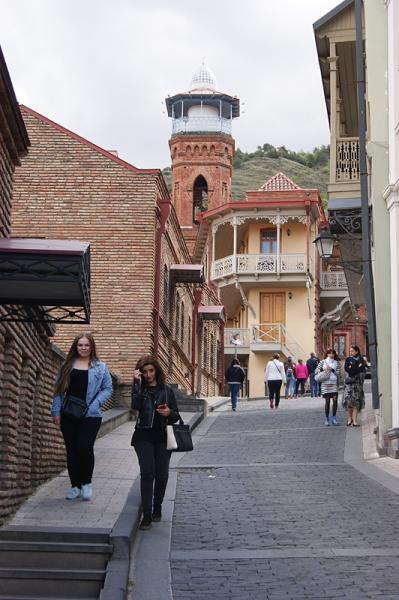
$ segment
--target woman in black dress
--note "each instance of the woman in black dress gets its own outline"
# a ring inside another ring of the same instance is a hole
[[[364,407],[365,403],[363,386],[364,384],[366,364],[357,345],[350,346],[350,356],[346,358],[344,367],[345,371],[345,385],[343,405],[348,412],[347,426],[359,427],[357,420],[358,414]]]
[[[172,388],[165,384],[165,377],[159,362],[151,356],[144,356],[138,362],[135,370],[132,391],[132,409],[138,412],[136,425],[132,440],[132,445],[136,452],[140,466],[141,484],[141,493],[143,516],[140,526],[141,530],[150,529],[152,522],[160,522],[162,514],[162,505],[167,485],[171,452],[166,447],[166,426],[180,420],[175,396]]]

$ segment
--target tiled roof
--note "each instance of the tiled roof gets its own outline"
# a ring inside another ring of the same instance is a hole
[[[296,190],[301,188],[290,179],[282,172],[278,172],[272,177],[263,184],[259,191],[277,191]]]

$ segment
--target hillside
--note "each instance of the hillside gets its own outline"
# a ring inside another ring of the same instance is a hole
[[[312,168],[286,158],[271,158],[264,156],[252,158],[233,169],[232,195],[234,200],[245,198],[245,192],[249,190],[258,190],[264,182],[280,170],[302,188],[315,188],[319,189],[322,196],[326,196],[329,169],[328,165],[321,166]]]
[[[245,192],[251,190],[258,190],[263,184],[267,180],[280,170],[302,188],[315,188],[320,190],[322,198],[326,198],[329,171],[328,160],[328,147],[321,147],[321,149],[315,149],[313,153],[301,154],[287,150],[283,147],[277,149],[265,144],[263,148],[267,147],[266,153],[284,152],[297,157],[297,161],[283,156],[272,157],[265,154],[260,146],[253,154],[243,153],[238,149],[234,160],[232,190],[233,200],[245,199]],[[162,170],[169,190],[171,190],[171,169],[168,167]],[[321,150],[323,151],[323,155],[313,167],[299,161],[305,160],[312,165],[312,158]]]

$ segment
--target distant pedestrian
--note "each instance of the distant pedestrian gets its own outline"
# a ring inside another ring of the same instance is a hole
[[[340,365],[337,353],[332,347],[326,350],[324,359],[319,364],[316,369],[315,375],[316,379],[321,383],[321,392],[325,402],[325,414],[324,425],[329,427],[330,423],[329,413],[330,415],[330,405],[332,400],[332,413],[331,422],[334,426],[338,425],[336,417],[338,402],[338,393],[341,376]]]
[[[298,363],[295,368],[295,374],[296,382],[295,395],[297,398],[300,387],[300,394],[303,396],[305,392],[305,384],[307,380],[308,376],[308,367],[304,364],[302,359],[298,359]]]
[[[319,396],[319,386],[315,378],[315,372],[320,360],[316,357],[315,353],[311,352],[310,356],[306,363],[308,369],[310,386],[310,391],[311,397],[315,397]]]
[[[240,366],[240,362],[238,358],[234,358],[230,366],[226,371],[225,376],[226,381],[228,384],[231,397],[231,402],[232,410],[236,411],[238,397],[241,386],[244,381],[245,377],[245,373],[244,369]]]
[[[363,386],[365,377],[366,365],[364,358],[363,358],[357,345],[350,346],[350,356],[345,359],[344,369],[346,374],[345,379],[344,397],[343,404],[348,413],[347,426],[359,427],[357,420],[358,414],[364,407],[365,403]]]
[[[112,380],[106,364],[98,359],[94,338],[89,332],[76,336],[71,346],[57,378],[52,408],[52,415],[55,424],[60,427],[66,447],[67,465],[71,486],[66,496],[67,500],[74,500],[78,498],[85,500],[92,500],[92,477],[94,466],[94,443],[102,422],[101,407],[112,394]],[[68,397],[76,399],[75,402],[84,401],[87,406],[87,412],[80,420],[74,420],[62,411],[62,404]]]
[[[269,393],[269,402],[270,408],[278,408],[280,401],[280,395],[282,383],[286,384],[286,376],[284,368],[284,364],[280,361],[280,355],[276,352],[267,364],[264,373],[264,380],[268,387]]]
[[[159,522],[162,517],[162,505],[168,480],[171,451],[166,448],[167,441],[166,428],[167,424],[173,424],[179,420],[179,413],[173,389],[165,383],[165,377],[159,361],[151,356],[144,356],[139,359],[133,374],[134,378],[132,389],[132,409],[138,411],[138,415],[135,429],[131,443],[136,452],[140,467],[141,489],[141,496],[143,516],[140,526],[141,531],[151,528],[152,522]]]
[[[295,382],[296,384],[295,375],[295,364],[293,361],[291,356],[289,356],[284,364],[284,366],[286,377],[285,394],[285,398],[292,399],[295,392]]]

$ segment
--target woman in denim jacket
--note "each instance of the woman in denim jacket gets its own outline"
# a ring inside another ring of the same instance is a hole
[[[166,426],[179,420],[179,414],[173,389],[165,383],[165,377],[159,362],[151,356],[143,356],[138,362],[135,369],[132,391],[132,409],[138,411],[136,426],[131,442],[136,452],[140,466],[141,484],[141,495],[143,514],[140,529],[145,530],[150,528],[152,523],[160,521],[162,516],[162,504],[167,485],[171,452],[166,446],[167,442]]]
[[[55,387],[55,394],[52,406],[52,414],[54,422],[60,428],[64,438],[67,456],[67,464],[71,487],[66,496],[70,501],[81,497],[84,500],[92,500],[92,475],[94,467],[94,443],[102,421],[101,406],[108,400],[112,393],[112,380],[106,364],[98,359],[94,339],[90,333],[79,334],[74,340],[65,361],[58,375]],[[86,401],[88,408],[86,415],[80,420],[71,420],[62,414],[62,401],[67,394]]]

